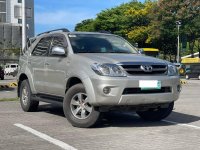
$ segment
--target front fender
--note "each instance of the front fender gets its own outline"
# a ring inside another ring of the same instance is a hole
[[[96,102],[95,98],[95,94],[92,82],[89,76],[83,71],[77,71],[72,73],[71,73],[69,78],[67,80],[73,77],[79,78],[82,82],[85,88],[86,92],[87,93],[90,104],[94,103],[95,102]],[[67,81],[66,82],[67,84]]]
[[[36,90],[34,85],[33,76],[29,68],[27,67],[21,67],[25,69],[21,70],[19,70],[18,77],[18,84],[20,82],[20,78],[22,75],[26,75],[28,79],[31,90],[32,93],[35,94],[36,94]]]

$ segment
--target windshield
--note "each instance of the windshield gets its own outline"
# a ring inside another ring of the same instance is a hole
[[[94,34],[70,34],[69,37],[74,53],[130,53],[128,54],[138,53],[136,49],[126,41],[123,39],[117,36],[112,35]]]

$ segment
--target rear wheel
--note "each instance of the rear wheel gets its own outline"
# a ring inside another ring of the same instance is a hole
[[[32,95],[30,87],[28,80],[24,80],[21,84],[20,89],[20,103],[22,108],[25,112],[29,112],[36,111],[38,107],[39,103],[39,101],[35,101],[31,99],[31,93]]]
[[[3,77],[2,75],[1,80],[4,80],[4,76]]]
[[[92,126],[96,124],[100,115],[100,112],[95,110],[95,108],[91,105],[89,103],[87,94],[83,85],[84,84],[77,84],[70,88],[67,92],[63,103],[63,107],[64,113],[66,117],[71,124],[76,127],[87,128]]]
[[[171,114],[172,111],[174,106],[174,102],[170,103],[168,107],[164,108],[150,109],[146,111],[137,111],[136,113],[143,119],[149,121],[159,121],[167,117]]]

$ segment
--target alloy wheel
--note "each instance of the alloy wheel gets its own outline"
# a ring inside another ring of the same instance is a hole
[[[26,86],[24,86],[22,90],[22,101],[24,105],[27,105],[28,103],[28,98],[29,100],[28,95],[28,91]]]
[[[75,94],[71,100],[70,106],[72,114],[77,118],[80,119],[85,119],[89,117],[93,109],[93,105],[92,107],[88,102],[88,98],[86,94],[84,93],[79,93]]]

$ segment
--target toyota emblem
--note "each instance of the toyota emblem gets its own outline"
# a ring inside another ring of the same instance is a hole
[[[145,72],[152,72],[153,71],[153,67],[151,66],[145,65],[141,65],[140,69],[141,67],[141,71],[142,70]]]

